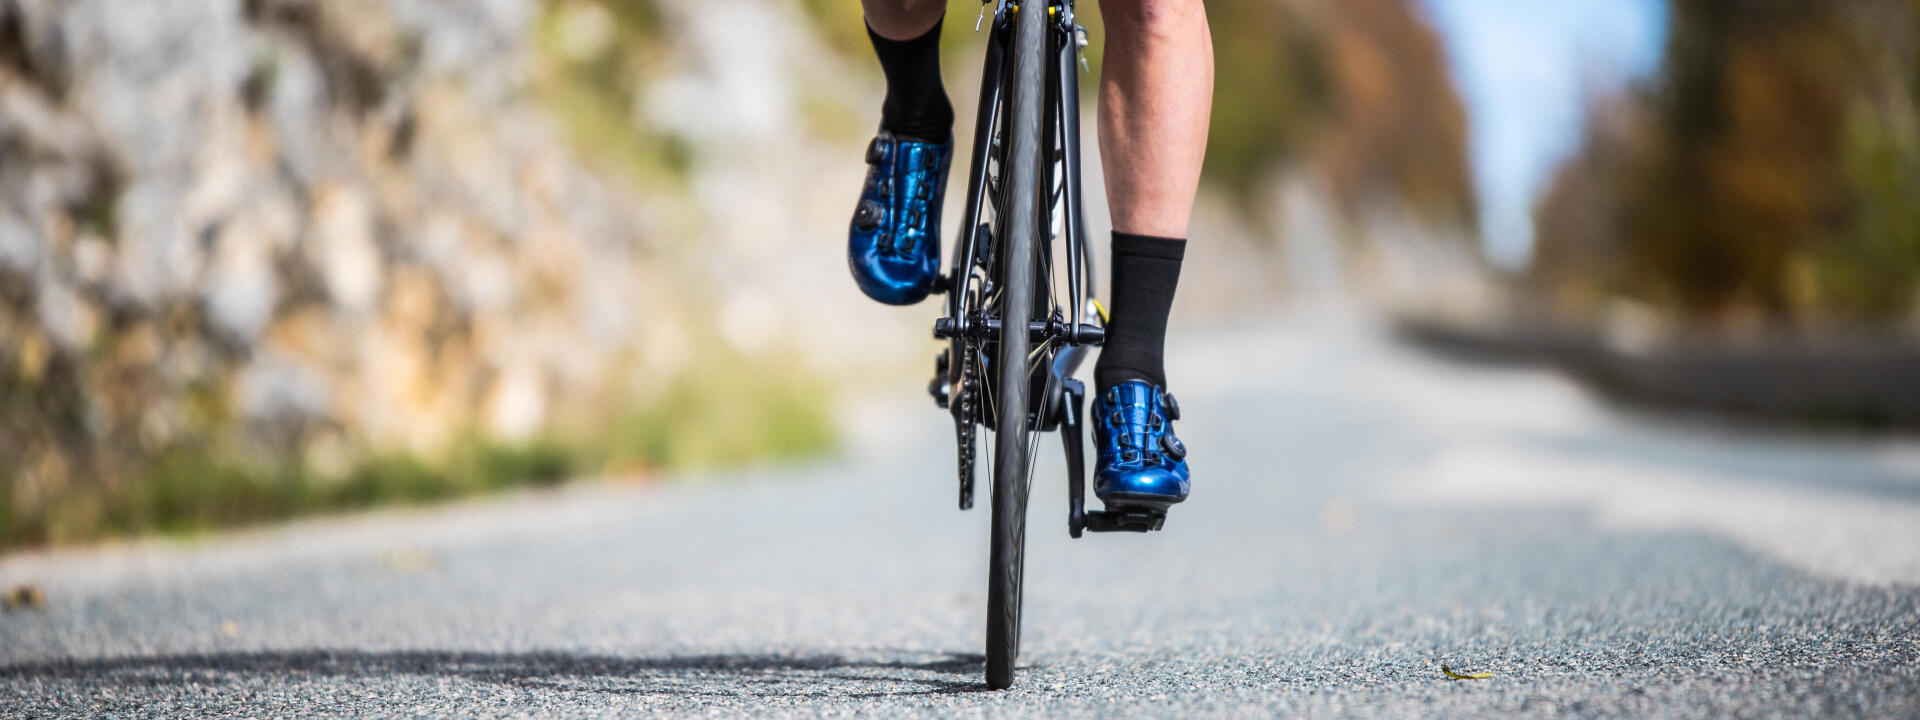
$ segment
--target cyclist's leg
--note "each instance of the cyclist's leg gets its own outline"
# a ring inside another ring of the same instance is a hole
[[[1100,0],[1106,35],[1099,109],[1099,140],[1113,229],[1113,322],[1095,376],[1102,391],[1122,381],[1143,380],[1165,387],[1162,360],[1165,326],[1171,304],[1206,146],[1213,84],[1212,45],[1203,0]]]
[[[951,138],[953,112],[941,80],[939,60],[939,36],[946,5],[945,0],[861,0],[869,34],[887,81],[887,96],[883,109],[882,128],[899,136],[942,144]]]
[[[877,34],[886,39],[902,41],[921,36],[943,17],[947,4],[946,0],[862,0],[862,6],[867,25]]]
[[[1185,238],[1205,152],[1213,89],[1213,49],[1203,0],[1100,0],[1105,42],[1098,115],[1100,148],[1114,229],[1121,232],[1168,238]]]
[[[1165,331],[1206,145],[1213,84],[1212,45],[1203,0],[1101,0],[1105,45],[1098,117],[1100,148],[1113,228],[1113,323],[1095,375],[1101,391],[1121,382],[1141,379],[1163,387],[1166,383],[1161,357]]]
[[[904,305],[919,302],[930,293],[938,277],[940,211],[951,160],[953,112],[940,78],[939,39],[946,0],[863,0],[869,35],[887,81],[887,95],[882,109],[881,132],[868,147],[867,158],[870,168],[849,229],[848,260],[856,283],[870,298],[889,304]]]
[[[1108,506],[1162,506],[1183,500],[1188,493],[1187,453],[1170,428],[1178,407],[1165,392],[1164,340],[1206,145],[1213,84],[1212,45],[1203,0],[1100,0],[1105,42],[1099,113],[1099,141],[1114,234],[1112,242],[1111,320],[1095,374],[1098,391],[1093,414],[1099,459],[1095,488]]]

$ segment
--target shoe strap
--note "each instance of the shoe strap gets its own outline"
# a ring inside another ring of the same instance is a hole
[[[1138,381],[1117,385],[1109,390],[1103,398],[1105,421],[1117,435],[1115,440],[1121,451],[1121,462],[1153,461],[1158,463],[1165,451],[1165,442],[1162,438],[1172,433],[1168,415],[1168,407],[1163,399],[1166,391]]]

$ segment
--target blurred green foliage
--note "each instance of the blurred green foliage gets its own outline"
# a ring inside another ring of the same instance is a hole
[[[1222,0],[1208,4],[1216,57],[1215,96],[1205,169],[1206,180],[1244,199],[1259,188],[1277,166],[1302,156],[1317,138],[1335,110],[1332,71],[1321,27],[1294,4],[1267,0]]]
[[[1478,222],[1468,163],[1466,111],[1448,71],[1443,43],[1414,2],[1407,0],[1350,0],[1329,4],[1302,0],[1295,5],[1313,11],[1299,13],[1300,18],[1317,18],[1318,43],[1325,49],[1311,54],[1326,62],[1330,109],[1312,141],[1309,158],[1331,184],[1336,198],[1351,215],[1385,198],[1404,204],[1432,224],[1473,231]]]
[[[1287,168],[1304,167],[1324,175],[1348,212],[1384,196],[1402,200],[1431,220],[1470,227],[1477,219],[1467,163],[1465,111],[1446,69],[1441,42],[1413,0],[1346,0],[1335,4],[1306,0],[1214,0],[1207,3],[1216,59],[1215,95],[1203,183],[1237,202],[1253,219],[1260,220],[1269,180]],[[941,43],[948,85],[963,126],[969,121],[984,35],[971,32],[981,5],[965,1],[949,3]],[[835,0],[803,0],[803,8],[831,47],[876,73],[858,3]],[[1091,43],[1085,52],[1090,72],[1082,77],[1083,94],[1090,100],[1096,97],[1105,42],[1097,2],[1078,2],[1076,19],[1087,28]],[[1085,137],[1092,140],[1091,115]]]
[[[856,0],[801,0],[801,6],[823,41],[837,52],[850,56],[857,56],[869,47],[869,42],[865,29],[861,4]],[[955,10],[958,6],[972,4],[968,2],[949,2],[949,33],[953,24]],[[943,32],[943,39],[948,35]]]
[[[1842,142],[1842,172],[1846,180],[1846,193],[1852,200],[1852,220],[1838,242],[1824,243],[1816,252],[1814,261],[1820,275],[1817,279],[1824,300],[1832,309],[1852,315],[1879,316],[1910,312],[1920,287],[1920,123],[1911,103],[1902,113],[1886,113],[1861,104],[1849,110]],[[1920,102],[1920,92],[1909,96]]]
[[[682,183],[693,159],[684,140],[649,125],[634,109],[645,90],[645,82],[666,60],[666,36],[662,16],[651,1],[605,3],[592,0],[569,0],[548,4],[536,27],[538,81],[533,86],[561,124],[581,158],[645,187]]]
[[[430,457],[402,451],[381,452],[353,461],[344,471],[324,472],[308,461],[251,458],[210,439],[177,443],[151,456],[119,482],[76,484],[27,508],[14,504],[12,493],[0,493],[0,548],[70,543],[109,537],[162,533],[181,535],[368,507],[418,504],[523,487],[551,486],[583,475],[719,468],[755,461],[793,459],[817,455],[833,446],[832,420],[820,399],[826,394],[818,382],[760,359],[719,351],[664,385],[667,391],[616,414],[618,421],[598,426],[562,428],[525,441],[505,442],[471,434]],[[0,486],[14,488],[19,468],[0,469]]]
[[[751,459],[803,457],[829,449],[834,441],[833,424],[821,400],[829,394],[821,382],[781,369],[769,359],[782,353],[751,357],[728,353],[715,353],[705,357],[682,377],[667,386],[664,394],[624,413],[590,448],[589,454],[598,466],[614,469],[661,466],[684,469],[715,468]]]
[[[1637,298],[1707,323],[1760,320],[1779,323],[1883,323],[1913,317],[1920,288],[1920,125],[1920,3],[1909,0],[1672,0],[1672,31],[1663,67],[1654,85],[1602,110],[1584,152],[1567,166],[1540,207],[1535,279],[1557,291],[1566,312],[1615,294]]]
[[[401,452],[365,458],[340,477],[329,477],[299,463],[276,464],[236,460],[210,446],[181,444],[145,462],[144,471],[129,483],[82,486],[42,504],[35,512],[16,516],[4,504],[6,524],[0,527],[0,547],[65,543],[109,537],[159,533],[190,535],[216,529],[374,506],[415,504],[519,486],[553,484],[569,478],[580,465],[577,453],[549,439],[508,445],[467,438],[442,457],[429,460]]]

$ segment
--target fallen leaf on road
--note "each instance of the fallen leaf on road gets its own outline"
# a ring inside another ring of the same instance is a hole
[[[40,609],[44,607],[46,602],[45,593],[41,586],[30,584],[23,584],[8,589],[1,603],[7,611],[23,609]]]
[[[1448,678],[1456,680],[1486,679],[1493,677],[1493,673],[1459,673],[1452,670],[1445,664],[1441,664],[1441,670]]]

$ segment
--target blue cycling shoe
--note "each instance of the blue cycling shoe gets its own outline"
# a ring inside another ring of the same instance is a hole
[[[940,238],[940,214],[954,143],[934,144],[881,132],[870,144],[866,155],[870,168],[849,231],[848,261],[857,284],[869,298],[891,305],[912,305],[930,295],[939,277]]]
[[[1179,405],[1170,393],[1147,382],[1137,380],[1119,384],[1097,397],[1090,408],[1098,457],[1094,490],[1108,509],[1133,508],[1160,510],[1186,500],[1190,489],[1189,470],[1185,460],[1188,451],[1174,433],[1170,423],[1179,417]]]

